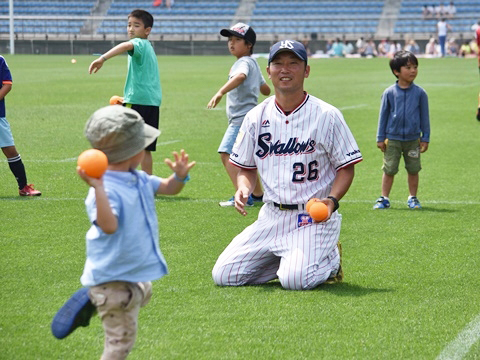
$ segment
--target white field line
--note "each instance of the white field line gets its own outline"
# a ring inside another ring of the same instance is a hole
[[[367,104],[360,104],[356,105],[353,105],[349,106],[339,107],[338,109],[342,111],[344,110],[355,109],[359,108],[366,107],[369,105]]]
[[[447,345],[436,359],[437,360],[460,360],[468,353],[470,349],[480,338],[480,313],[460,332],[454,340]]]

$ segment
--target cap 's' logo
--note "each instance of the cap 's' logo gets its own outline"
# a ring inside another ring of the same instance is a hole
[[[279,48],[282,49],[293,49],[294,47],[294,45],[292,41],[290,40],[284,40],[283,42],[282,40]]]

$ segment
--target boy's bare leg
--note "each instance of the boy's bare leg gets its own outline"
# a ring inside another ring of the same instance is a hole
[[[382,196],[383,196],[388,198],[393,184],[394,176],[383,173],[382,182]]]
[[[220,153],[222,162],[234,186],[235,190],[237,189],[237,175],[239,171],[239,169],[230,163],[229,160],[230,154],[226,153]]]
[[[144,157],[141,163],[141,166],[142,170],[146,172],[147,174],[152,175],[153,171],[153,161],[151,152],[146,150],[145,153]]]
[[[419,183],[419,175],[418,173],[416,174],[408,174],[408,185],[410,196],[416,196],[417,194],[418,187]]]

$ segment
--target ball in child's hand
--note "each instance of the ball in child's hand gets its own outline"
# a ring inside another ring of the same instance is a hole
[[[318,221],[323,221],[328,217],[329,213],[329,211],[327,205],[322,202],[316,201],[317,202],[313,202],[309,208],[309,214],[313,220]]]
[[[113,95],[110,99],[109,103],[111,104],[109,105],[123,105],[124,98],[117,95]]]
[[[101,178],[107,169],[108,165],[108,160],[106,155],[101,151],[97,149],[88,149],[80,154],[77,161],[77,164],[88,176],[96,178]]]
[[[311,198],[307,203],[305,208],[308,213],[309,211],[309,210],[312,204],[315,202],[319,201],[319,199],[317,198]]]

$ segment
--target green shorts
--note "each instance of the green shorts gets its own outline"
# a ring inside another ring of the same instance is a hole
[[[395,175],[398,171],[399,164],[401,155],[403,154],[406,169],[408,173],[413,175],[418,173],[421,169],[420,156],[420,142],[418,138],[417,140],[409,141],[388,140],[384,154],[382,170],[388,175]]]

